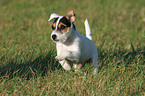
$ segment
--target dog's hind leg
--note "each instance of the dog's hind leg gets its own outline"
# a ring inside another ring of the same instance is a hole
[[[98,58],[94,57],[96,58],[93,58],[94,69],[93,72],[95,74],[97,74],[99,70],[98,63]]]
[[[73,64],[73,66],[75,70],[75,72],[79,71],[79,70],[82,66],[82,64]]]
[[[71,70],[71,66],[69,64],[67,60],[61,60],[63,61],[59,61],[59,62],[64,69],[67,70]]]

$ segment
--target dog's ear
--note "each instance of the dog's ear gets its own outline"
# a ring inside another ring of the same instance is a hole
[[[74,10],[69,11],[65,16],[66,18],[70,20],[71,23],[75,21],[75,15],[73,11]]]
[[[57,17],[61,16],[55,13],[52,13],[50,16],[49,20],[47,21],[49,21],[55,18],[59,18]]]

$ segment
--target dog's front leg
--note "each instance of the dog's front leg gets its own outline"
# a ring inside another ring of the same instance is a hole
[[[60,61],[59,62],[64,69],[67,70],[71,70],[71,66],[69,64],[67,60],[64,60],[66,59],[58,56],[56,56],[55,59],[56,61]]]
[[[71,70],[71,66],[69,64],[67,60],[63,60],[59,61],[59,62],[64,69],[67,70]]]

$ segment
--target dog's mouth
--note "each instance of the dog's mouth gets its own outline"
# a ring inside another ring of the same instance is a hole
[[[60,40],[58,39],[51,39],[55,42],[58,42]]]
[[[60,40],[57,39],[53,41],[57,42]]]

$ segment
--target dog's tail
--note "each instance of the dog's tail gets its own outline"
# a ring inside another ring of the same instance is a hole
[[[86,36],[88,39],[92,40],[91,30],[87,19],[86,19],[84,23],[85,23]]]

